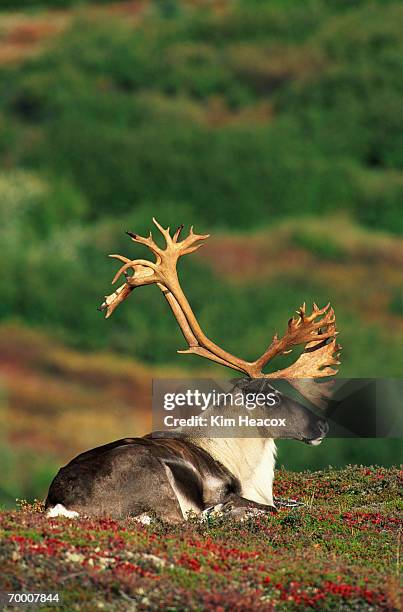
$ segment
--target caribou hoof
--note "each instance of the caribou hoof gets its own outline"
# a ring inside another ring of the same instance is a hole
[[[211,518],[216,518],[222,516],[223,516],[222,507],[223,509],[223,504],[221,503],[214,506],[211,506],[207,508],[202,512],[200,516],[202,521],[207,521]]]

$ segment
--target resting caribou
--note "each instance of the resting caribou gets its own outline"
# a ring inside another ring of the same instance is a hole
[[[276,450],[274,439],[280,435],[318,445],[327,433],[327,423],[300,403],[269,387],[271,379],[285,378],[308,399],[318,406],[323,405],[328,384],[313,382],[307,386],[301,379],[319,379],[336,374],[340,347],[336,341],[336,325],[334,312],[329,304],[321,309],[314,304],[312,313],[308,315],[304,304],[288,322],[286,333],[281,338],[276,334],[265,352],[254,361],[247,361],[233,355],[217,345],[204,334],[179,283],[176,266],[179,258],[196,251],[209,236],[195,234],[192,227],[188,236],[180,241],[181,225],[171,237],[169,228],[165,229],[154,219],[152,219],[166,241],[163,249],[153,239],[151,232],[147,238],[127,231],[134,242],[147,246],[155,256],[155,262],[142,259],[131,260],[121,255],[110,255],[124,263],[113,278],[114,283],[123,272],[127,281],[106,298],[101,307],[108,318],[118,305],[124,301],[137,286],[156,284],[166,299],[189,347],[178,352],[199,355],[244,374],[243,388],[251,388],[259,380],[273,390],[276,400],[271,407],[262,409],[272,416],[279,415],[287,419],[286,432],[257,426],[253,437],[220,439],[194,431],[179,437],[170,438],[148,435],[142,438],[125,438],[82,453],[60,470],[51,484],[45,504],[49,516],[106,515],[114,517],[144,517],[149,511],[170,522],[182,521],[190,511],[199,515],[212,506],[240,513],[247,509],[275,511],[272,489]],[[302,345],[305,349],[292,366],[265,374],[263,368],[276,356],[289,353],[295,345]]]

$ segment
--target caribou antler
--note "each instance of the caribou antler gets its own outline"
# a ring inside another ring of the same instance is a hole
[[[114,277],[113,283],[124,273],[127,281],[113,293],[107,297],[99,309],[106,310],[106,317],[110,316],[117,306],[127,298],[135,287],[151,284],[157,284],[170,306],[188,345],[188,349],[177,351],[181,353],[196,354],[242,372],[253,378],[288,378],[296,388],[315,403],[320,404],[323,395],[318,388],[327,389],[326,385],[309,388],[294,379],[330,377],[338,372],[332,366],[339,364],[338,352],[341,348],[336,342],[336,325],[334,312],[329,304],[320,310],[314,303],[312,313],[307,316],[305,304],[297,311],[297,317],[289,320],[286,333],[280,339],[276,334],[266,351],[254,361],[246,361],[231,354],[214,343],[203,332],[180,285],[176,269],[178,259],[197,250],[210,235],[196,235],[191,227],[188,237],[178,241],[184,225],[180,225],[172,237],[169,228],[165,229],[153,218],[154,223],[164,237],[166,246],[163,250],[154,241],[151,232],[146,238],[127,231],[133,241],[147,246],[155,256],[155,262],[141,259],[131,260],[120,255],[110,255],[124,263]],[[294,364],[281,370],[269,373],[263,373],[263,368],[276,356],[289,353],[295,345],[305,345],[304,351]]]
[[[314,303],[311,315],[306,315],[306,307],[305,302],[297,312],[297,317],[289,319],[287,333],[280,340],[276,333],[268,349],[254,362],[260,370],[275,356],[289,353],[295,345],[306,345],[304,352],[296,362],[288,368],[281,370],[281,377],[289,375],[301,377],[320,377],[333,375],[338,372],[330,367],[339,363],[334,355],[340,348],[335,339],[337,334],[334,310],[330,308],[330,304],[321,309]],[[271,374],[271,377],[278,377],[276,372]]]

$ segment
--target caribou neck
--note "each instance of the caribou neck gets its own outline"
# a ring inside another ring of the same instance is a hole
[[[199,437],[192,438],[192,443],[202,448],[232,473],[240,482],[242,496],[255,502],[273,505],[273,498],[272,489],[276,452],[276,447],[273,439],[260,437],[257,433],[256,438],[221,438]]]

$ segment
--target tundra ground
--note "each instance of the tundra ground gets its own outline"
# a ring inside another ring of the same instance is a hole
[[[204,524],[194,520],[180,526],[169,526],[159,521],[149,525],[138,524],[129,519],[123,521],[82,519],[46,519],[39,505],[20,504],[20,510],[0,513],[0,562],[1,566],[0,591],[59,592],[63,610],[258,610],[316,608],[324,610],[399,610],[399,556],[401,521],[399,494],[402,472],[395,468],[357,467],[299,474],[279,470],[276,481],[276,495],[295,497],[306,504],[298,509],[281,509],[278,514],[252,518],[241,524],[218,518]]]

